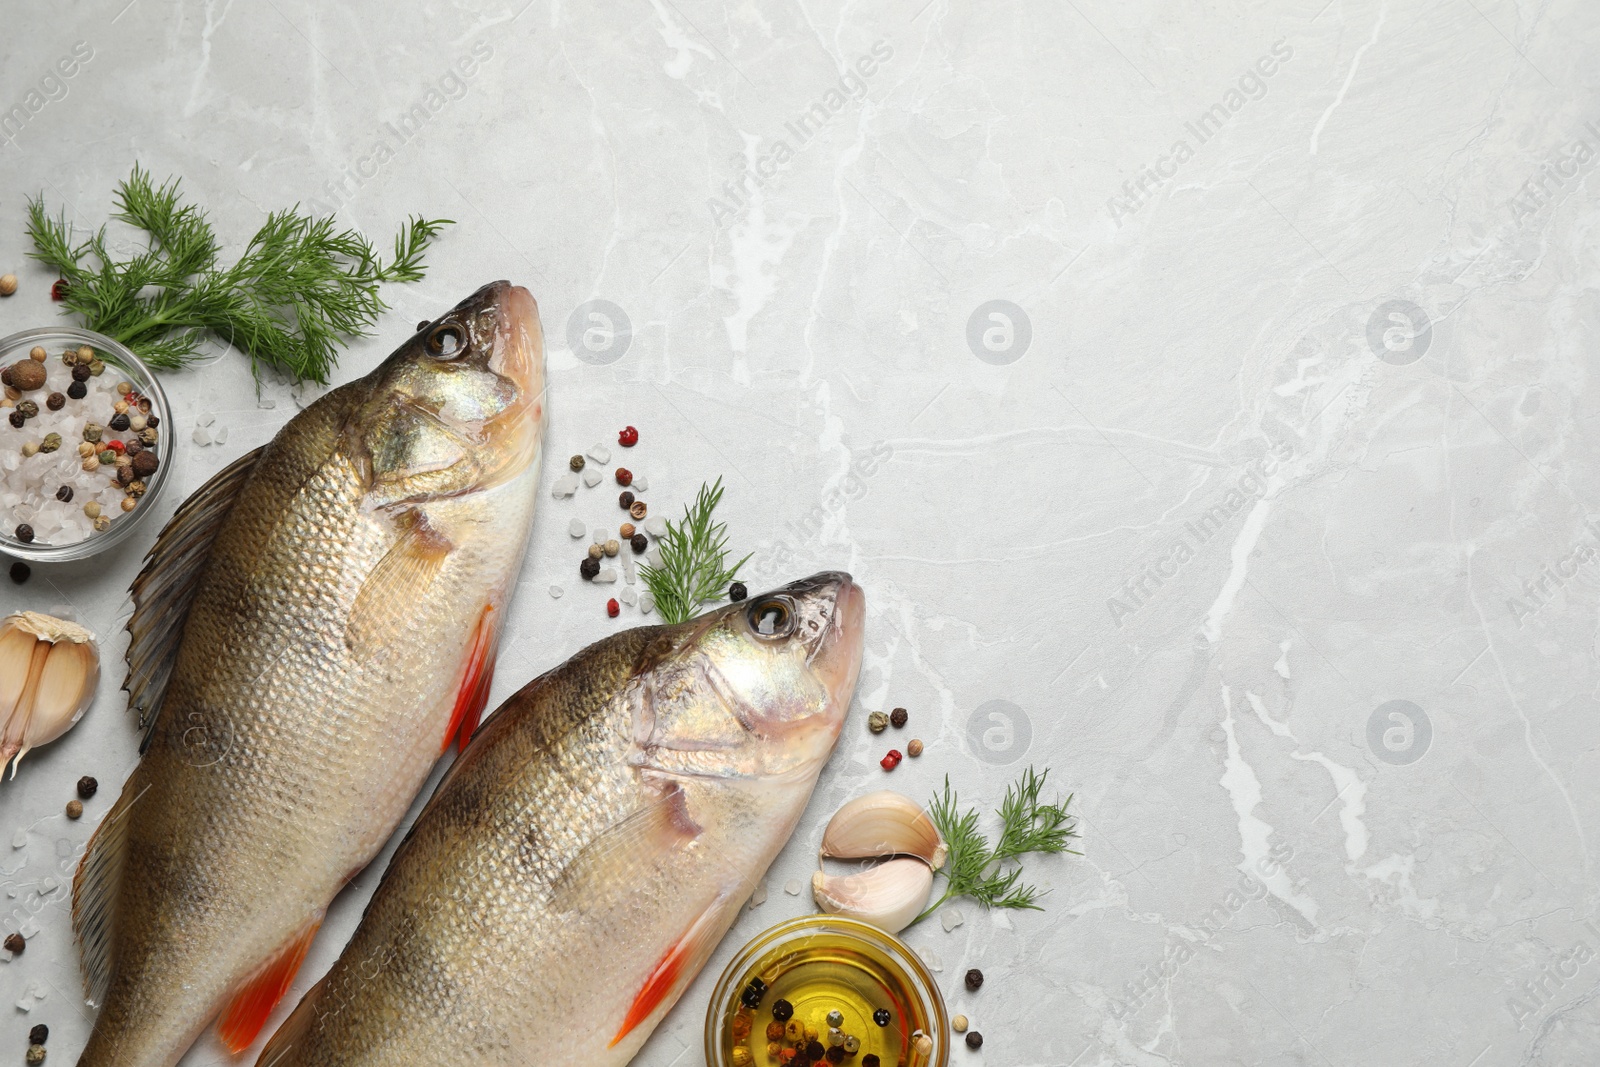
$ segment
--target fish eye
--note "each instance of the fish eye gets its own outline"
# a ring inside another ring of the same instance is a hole
[[[786,598],[773,596],[765,598],[752,604],[747,611],[747,617],[753,631],[762,638],[776,639],[789,636],[795,629],[795,614]]]
[[[442,323],[429,334],[425,343],[430,354],[440,359],[450,359],[459,355],[464,348],[464,334],[460,327],[452,323]]]

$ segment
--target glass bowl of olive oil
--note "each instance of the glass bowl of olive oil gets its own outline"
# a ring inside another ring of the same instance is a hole
[[[812,915],[783,922],[758,935],[736,954],[721,976],[710,1001],[704,1030],[708,1067],[948,1067],[950,1023],[937,985],[917,955],[899,939],[864,922],[833,915]]]

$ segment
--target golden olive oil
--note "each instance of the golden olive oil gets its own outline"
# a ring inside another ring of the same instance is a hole
[[[826,930],[776,944],[749,963],[729,985],[733,995],[725,1013],[723,1047],[730,1049],[729,1067],[803,1067],[811,1063],[871,1067],[875,1055],[879,1067],[927,1067],[931,1059],[936,1023],[904,967],[879,946],[847,933]],[[774,1007],[782,1000],[793,1009],[789,1020],[775,1018]],[[828,1016],[837,1011],[838,1026],[830,1027]],[[825,1053],[819,1061],[811,1057],[819,1048]]]

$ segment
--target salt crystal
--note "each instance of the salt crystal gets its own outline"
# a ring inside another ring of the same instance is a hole
[[[45,983],[41,981],[35,981],[30,983],[27,989],[27,995],[31,996],[36,1002],[41,1002],[47,999],[50,987]]]
[[[229,430],[228,426],[224,425],[217,430],[214,437],[214,443],[218,444],[222,444],[227,441]]]
[[[608,463],[611,455],[610,449],[601,443],[597,443],[587,450],[588,457],[601,464]]]
[[[602,480],[602,476],[600,472],[592,467],[585,469],[582,474],[582,478],[585,485],[591,488],[595,486]]]
[[[630,556],[623,556],[623,569],[624,581],[629,585],[633,585],[636,581],[637,570],[635,560]]]
[[[641,614],[650,614],[654,608],[654,600],[652,594],[646,593],[640,596],[639,607]]]
[[[552,598],[557,599],[561,598],[564,592],[563,587],[556,585],[551,585],[549,588],[549,593]]]
[[[35,1005],[34,999],[30,996],[25,995],[16,1002],[16,1007],[21,1011],[25,1013],[30,1013]],[[10,957],[8,953],[7,957],[8,961]]]
[[[620,603],[630,606],[637,604],[637,593],[631,588],[625,587],[619,594]]]
[[[644,525],[646,532],[650,534],[653,539],[663,537],[667,532],[666,520],[658,516],[652,516],[646,520]]]
[[[606,567],[601,570],[592,581],[603,583],[614,583],[617,578],[617,573],[614,568]]]
[[[19,927],[18,931],[24,939],[30,939],[38,934],[39,928],[31,917]]]
[[[42,895],[48,895],[54,892],[61,885],[55,877],[51,876],[46,878],[40,883]]]
[[[784,885],[784,890],[788,895],[797,896],[801,893],[801,883],[796,879],[790,879]]]
[[[552,488],[552,496],[557,499],[569,498],[576,492],[578,481],[578,475],[574,473],[563,476],[556,480]]]
[[[930,969],[937,973],[943,971],[942,960],[930,950],[926,948],[920,948],[916,951]]]
[[[752,909],[764,903],[767,898],[767,884],[763,882],[757,885],[750,898],[748,907]]]
[[[215,424],[215,416],[211,414],[204,414],[197,417],[196,426],[208,428]]]
[[[632,480],[630,487],[637,492],[643,492],[648,489],[648,484],[646,478],[641,475],[635,475]]]
[[[258,409],[270,410],[275,408],[275,400],[270,398],[260,398],[258,401]]]
[[[950,908],[940,910],[941,924],[946,932],[950,931],[964,923],[964,915],[958,910]]]
[[[569,525],[569,533],[572,538],[581,538],[585,535],[586,529],[585,525],[581,520],[574,518]]]
[[[15,832],[12,841],[12,847],[16,849],[24,848],[27,843],[27,831],[20,829]]]
[[[192,439],[196,445],[205,446],[211,444],[212,437],[209,431],[205,428],[197,426],[193,432]]]
[[[603,546],[608,538],[606,531],[601,527],[597,526],[592,532],[592,543]]]

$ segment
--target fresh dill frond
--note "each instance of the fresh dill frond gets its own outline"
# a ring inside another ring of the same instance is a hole
[[[640,565],[639,575],[655,601],[656,607],[667,624],[686,622],[701,605],[719,599],[735,579],[739,569],[750,558],[748,554],[730,568],[726,564],[726,524],[712,521],[712,514],[724,493],[720,476],[713,486],[702,485],[692,507],[687,507],[681,523],[667,522],[667,532],[657,540],[661,566]]]
[[[118,185],[115,219],[144,232],[147,247],[127,260],[117,260],[107,249],[105,226],[78,242],[64,213],[51,218],[40,196],[28,202],[28,232],[34,247],[29,256],[56,269],[64,282],[63,308],[82,317],[86,326],[120,341],[154,367],[172,369],[194,361],[208,336],[223,340],[247,354],[258,377],[264,364],[294,377],[326,384],[345,340],[370,333],[386,304],[378,295],[379,282],[421,280],[423,252],[449,221],[412,217],[394,238],[394,258],[386,263],[360,232],[336,229],[334,219],[302,213],[298,206],[271,214],[232,267],[219,267],[220,244],[204,210],[182,201],[179,179],[171,178],[158,185],[136,164],[129,178]]]
[[[985,907],[1040,910],[1038,888],[1021,880],[1020,858],[1029,853],[1056,854],[1073,851],[1066,846],[1076,835],[1068,808],[1072,798],[1053,803],[1041,803],[1040,796],[1049,772],[1038,773],[1030,766],[1019,781],[1009,786],[999,812],[1001,831],[998,842],[992,846],[980,828],[977,809],[962,810],[947,775],[942,792],[929,804],[928,813],[948,847],[946,865],[939,871],[946,878],[943,894],[913,921],[921,921],[951,898],[966,896]]]

